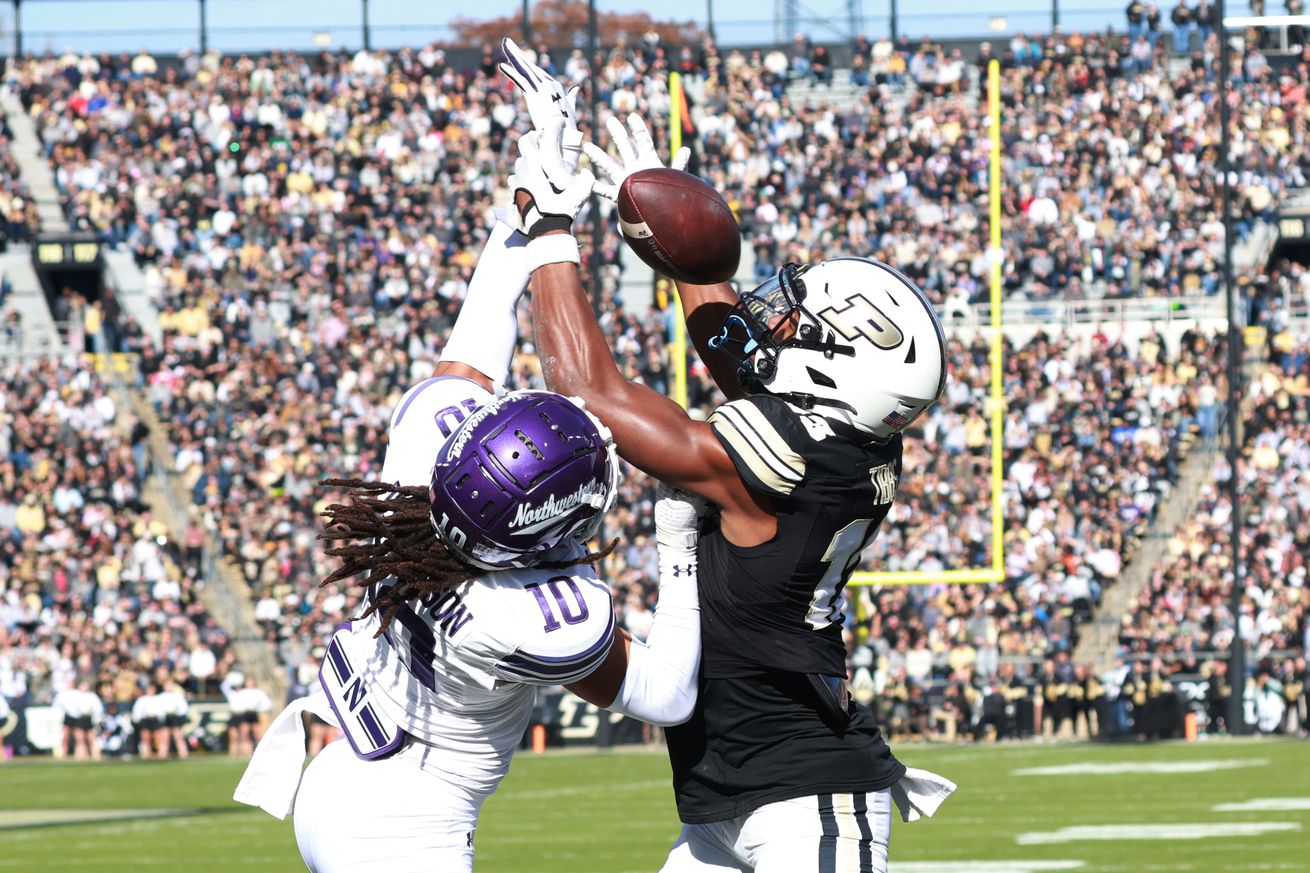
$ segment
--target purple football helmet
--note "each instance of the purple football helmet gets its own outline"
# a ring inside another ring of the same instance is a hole
[[[620,473],[611,433],[583,408],[580,402],[545,391],[517,391],[497,397],[477,409],[450,436],[440,450],[433,469],[429,493],[432,524],[444,545],[460,559],[479,568],[491,570],[531,566],[566,539],[581,542],[593,537],[616,496]]]

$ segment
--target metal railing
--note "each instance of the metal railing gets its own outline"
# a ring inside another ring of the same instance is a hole
[[[27,325],[12,327],[0,319],[0,360],[25,359],[51,357],[76,356],[84,351],[80,348],[75,349],[70,347],[71,325],[67,322],[55,322],[52,327]]]
[[[1036,301],[1008,300],[1002,303],[1002,323],[1007,326],[1046,326],[1058,328],[1081,324],[1086,325],[1138,322],[1206,321],[1211,320],[1222,322],[1226,317],[1223,298],[1214,296],[1199,297],[1169,297],[1078,300],[1049,299]],[[989,303],[951,305],[939,307],[939,312],[945,323],[965,327],[990,325],[991,312]]]
[[[135,52],[143,46],[164,53],[215,48],[225,51],[266,50],[274,47],[295,50],[396,47],[436,41],[452,45],[457,33],[447,20],[459,14],[476,19],[457,3],[437,4],[435,11],[401,0],[344,0],[333,9],[316,8],[310,0],[282,0],[274,5],[258,0],[10,0],[1,7],[10,21],[0,23],[0,45],[13,46],[14,53],[77,50]],[[949,14],[924,10],[899,0],[864,4],[868,10],[837,0],[788,0],[773,17],[727,18],[713,15],[711,3],[694,20],[724,46],[789,45],[795,32],[805,32],[818,42],[847,44],[856,35],[943,39],[1004,38],[1018,32],[1048,33],[1058,26],[1065,31],[1125,31],[1124,5],[1095,0],[1073,3],[1068,0],[1011,0],[1000,7],[957,4]],[[612,11],[607,0],[595,0],[600,13]],[[259,24],[251,24],[251,12],[257,11]],[[585,47],[584,37],[572,47]]]

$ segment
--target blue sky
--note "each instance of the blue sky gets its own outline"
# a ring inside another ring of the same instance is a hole
[[[198,47],[198,0],[23,0],[22,13],[25,50],[100,49],[134,51],[142,46],[161,52]],[[360,0],[208,0],[211,45],[223,49],[310,48],[315,32],[325,33],[333,46],[360,46]],[[1049,30],[1052,0],[996,0],[991,4],[972,0],[899,0],[901,32],[914,36],[948,36],[987,33],[992,16],[1005,16],[1009,30]],[[521,0],[371,0],[374,44],[417,44],[449,34],[444,23],[459,15],[489,17],[517,12]],[[774,0],[712,0],[720,41],[726,44],[770,40],[773,35]],[[1066,29],[1100,29],[1111,23],[1122,30],[1124,3],[1111,0],[1060,0],[1061,20]],[[847,31],[847,0],[801,0],[804,29],[817,39],[843,39]],[[597,0],[600,9],[624,11],[659,9],[661,18],[706,20],[707,0]],[[890,0],[862,0],[866,33],[887,32]],[[1,44],[6,52],[12,44],[13,13],[10,0],[0,0]],[[1229,5],[1243,11],[1247,4],[1238,0]],[[1171,0],[1158,0],[1163,10],[1173,5]]]

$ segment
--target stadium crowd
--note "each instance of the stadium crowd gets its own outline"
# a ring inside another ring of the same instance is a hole
[[[1250,716],[1264,732],[1295,732],[1307,726],[1305,650],[1308,642],[1307,556],[1310,552],[1310,389],[1306,365],[1310,357],[1310,336],[1285,332],[1270,335],[1271,366],[1250,386],[1245,445],[1237,470],[1242,497],[1241,534],[1245,558],[1242,612],[1236,618],[1230,610],[1232,505],[1224,485],[1233,472],[1226,462],[1217,466],[1194,515],[1170,540],[1167,558],[1156,567],[1133,612],[1124,616],[1119,641],[1129,653],[1175,656],[1162,678],[1175,671],[1196,671],[1197,653],[1225,651],[1235,633],[1240,633],[1256,664],[1255,681],[1248,689]],[[1211,711],[1211,722],[1225,722],[1221,709]]]
[[[430,373],[458,310],[524,123],[494,66],[458,70],[433,46],[400,52],[246,57],[185,55],[175,67],[149,57],[45,57],[12,62],[4,74],[36,122],[71,222],[134,254],[161,315],[162,343],[125,329],[197,517],[256,592],[255,615],[302,686],[324,638],[359,602],[353,590],[316,585],[333,567],[316,547],[317,511],[338,496],[317,485],[323,476],[377,473],[389,411],[404,390]],[[1069,657],[1079,632],[1169,490],[1186,440],[1215,430],[1222,344],[1197,334],[1172,349],[1154,335],[1134,345],[1101,331],[1085,341],[1043,335],[1005,352],[1006,584],[991,586],[862,589],[851,600],[849,636],[857,691],[882,701],[895,732],[1030,732],[1088,724],[1106,690]],[[669,104],[663,74],[675,66],[691,79],[699,146],[694,169],[723,191],[738,213],[761,278],[782,263],[839,252],[870,255],[897,265],[943,302],[976,300],[985,287],[986,132],[970,67],[938,46],[881,40],[854,46],[854,102],[799,105],[785,91],[789,78],[831,81],[831,63],[802,41],[788,54],[721,51],[711,43],[672,55],[651,42],[618,46],[599,75],[603,116],[641,110],[665,140]],[[1220,229],[1214,195],[1212,44],[1182,67],[1103,35],[1016,36],[1002,52],[1008,203],[1007,293],[1035,297],[1214,293]],[[955,339],[948,395],[907,442],[902,492],[869,559],[883,569],[985,566],[990,562],[987,345],[980,339]],[[1247,56],[1237,147],[1242,232],[1267,213],[1283,187],[1304,183],[1305,144],[1288,132],[1306,121],[1304,88],[1275,78],[1254,48]],[[623,306],[616,234],[593,246],[584,231],[583,250],[599,260],[601,320],[629,377],[668,387],[667,306]],[[177,596],[134,601],[178,618],[167,636],[114,642],[119,663],[143,661],[195,686],[192,642],[210,649],[216,678],[233,665],[220,633],[191,597],[195,577],[158,558]],[[631,474],[606,532],[621,542],[605,566],[626,624],[639,635],[649,623],[655,555],[650,536],[651,483]],[[74,674],[96,673],[110,656],[104,640],[82,627],[55,636],[92,655]],[[526,318],[512,382],[523,388],[541,385]],[[704,415],[718,397],[702,367],[692,366],[691,404]],[[58,586],[13,573],[34,608],[58,599]],[[577,51],[556,72],[582,84],[590,72]],[[34,648],[32,632],[21,630],[0,657]],[[91,543],[96,533],[76,528],[69,542]],[[113,539],[131,552],[142,539]]]
[[[5,252],[11,244],[29,242],[38,225],[35,203],[27,187],[22,181],[10,145],[13,136],[4,118],[0,116],[0,253]],[[0,274],[0,304],[9,291]]]
[[[49,358],[12,360],[0,365],[0,694],[11,704],[54,703],[75,718],[100,710],[112,721],[123,717],[151,683],[200,695],[211,678],[215,689],[229,660],[226,636],[196,598],[197,575],[184,569],[181,555],[140,498],[144,474],[130,442],[135,421],[116,402],[88,359],[67,360]],[[121,743],[129,731],[121,723],[110,744]]]

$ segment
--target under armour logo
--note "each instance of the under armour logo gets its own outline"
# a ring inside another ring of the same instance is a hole
[[[560,110],[562,116],[567,119],[569,116],[569,105],[562,93],[555,93],[551,95],[552,102],[560,103],[564,103]]]
[[[689,565],[673,565],[672,570],[672,576],[675,578],[680,578],[684,576],[692,576],[694,572],[694,565],[687,564]]]
[[[863,337],[879,348],[885,350],[893,349],[903,343],[904,335],[900,328],[879,308],[860,293],[847,298],[847,306],[841,308],[831,307],[818,312],[817,316],[825,321],[848,341]]]

